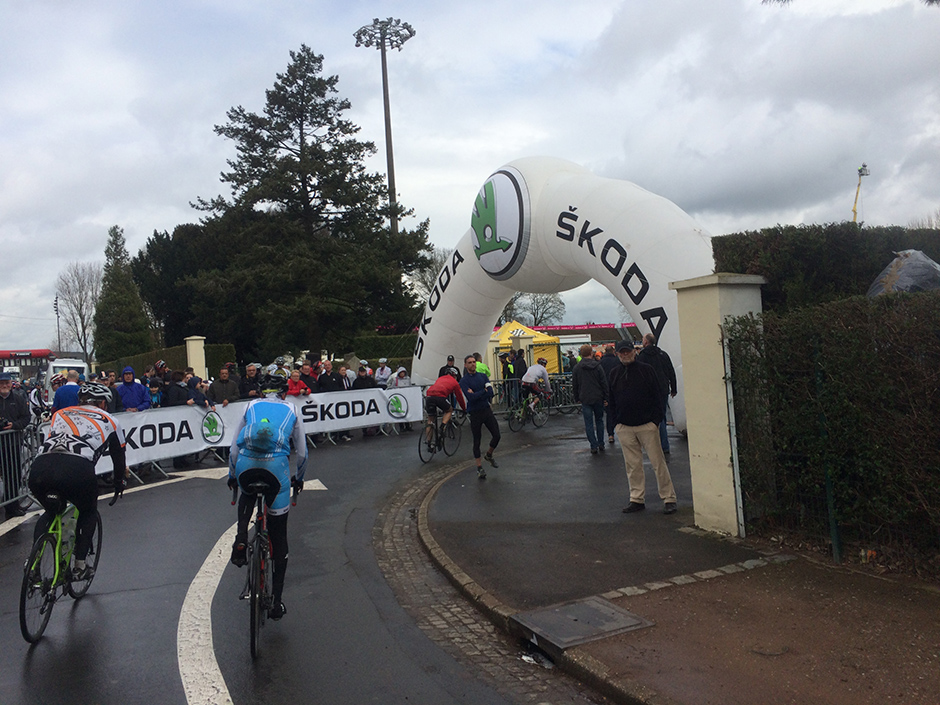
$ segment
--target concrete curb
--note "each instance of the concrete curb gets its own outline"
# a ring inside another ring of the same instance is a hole
[[[466,468],[457,468],[433,485],[424,498],[418,510],[417,523],[419,540],[431,559],[457,589],[483,614],[498,628],[514,638],[529,638],[511,617],[517,612],[503,604],[465,573],[447,554],[435,540],[429,527],[428,514],[430,505],[442,485]],[[626,705],[675,705],[675,701],[667,698],[652,690],[621,678],[614,678],[605,665],[577,646],[565,651],[554,662],[562,670],[616,702]]]

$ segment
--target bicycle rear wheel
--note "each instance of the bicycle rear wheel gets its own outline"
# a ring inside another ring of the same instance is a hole
[[[36,642],[42,635],[48,622],[55,600],[55,572],[58,558],[56,554],[56,542],[53,536],[46,534],[35,542],[25,566],[20,598],[19,612],[21,631],[25,640],[30,643]]]
[[[433,457],[437,450],[437,436],[436,431],[432,428],[431,435],[431,441],[427,441],[427,425],[419,435],[418,440],[418,450],[420,459],[424,463],[428,463]]]
[[[548,411],[543,400],[536,403],[534,411],[532,413],[532,420],[535,427],[542,427],[546,422],[548,418]]]
[[[461,436],[461,427],[451,422],[444,427],[443,434],[443,447],[444,453],[448,456],[453,456],[459,447]]]
[[[524,426],[525,420],[525,410],[524,406],[518,406],[510,409],[508,419],[508,424],[511,431],[516,432],[520,430]]]
[[[79,599],[86,594],[93,580],[99,562],[102,540],[102,524],[100,514],[96,512],[95,522],[89,551],[86,557],[86,567],[92,568],[92,574],[87,580],[77,581],[69,580],[67,588],[69,595],[75,599]]]
[[[262,559],[260,543],[260,537],[256,535],[250,544],[249,569],[250,634],[250,644],[252,658],[258,658],[261,651],[261,627],[263,623],[262,586]]]

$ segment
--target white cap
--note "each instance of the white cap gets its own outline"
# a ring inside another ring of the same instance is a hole
[[[379,363],[385,363],[387,362],[387,358],[384,357],[379,359]]]

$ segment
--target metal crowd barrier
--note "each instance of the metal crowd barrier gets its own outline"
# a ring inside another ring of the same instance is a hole
[[[0,431],[0,506],[18,502],[27,498],[27,489],[25,481],[25,475],[37,451],[41,440],[37,426],[30,425],[25,429]]]

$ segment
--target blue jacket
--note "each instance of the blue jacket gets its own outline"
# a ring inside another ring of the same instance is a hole
[[[53,401],[52,410],[54,412],[66,408],[79,405],[79,394],[80,386],[76,384],[69,384],[67,383],[56,390]]]
[[[489,378],[485,374],[478,372],[471,374],[465,374],[461,379],[459,384],[464,394],[467,404],[467,413],[488,407],[491,399],[493,398],[494,394]]]
[[[136,381],[130,383],[123,382],[117,385],[117,390],[121,398],[124,409],[135,408],[139,410],[150,409],[150,393],[148,388]],[[122,372],[122,379],[124,374],[129,373],[134,374],[133,368],[127,365]]]

